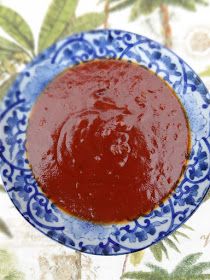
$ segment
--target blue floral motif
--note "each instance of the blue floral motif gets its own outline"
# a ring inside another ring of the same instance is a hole
[[[184,189],[186,196],[177,196],[177,200],[175,201],[175,205],[177,204],[181,206],[188,205],[196,205],[196,198],[198,194],[198,193],[199,186],[198,185],[194,185],[191,187],[190,188],[187,184],[184,188]]]
[[[24,156],[25,150],[20,148],[21,149],[17,152],[16,157],[17,162],[18,166],[23,167],[24,165],[24,160],[25,162]]]
[[[74,58],[73,54],[80,51],[84,51],[90,55],[94,54],[93,53],[93,49],[91,48],[87,45],[87,46],[82,43],[82,42],[76,41],[78,42],[74,42],[71,46],[71,48],[66,48],[64,51],[64,58],[66,59],[70,59],[72,60],[73,56]],[[77,61],[75,60],[72,61],[75,63],[77,63]]]
[[[161,60],[162,64],[163,62],[166,67],[169,74],[170,73],[172,75],[180,77],[182,75],[180,71],[178,71],[177,66],[168,55],[163,55],[162,56],[161,51],[155,51],[151,53],[151,61],[153,62],[157,62],[157,60]]]
[[[120,240],[120,236],[121,232],[119,228],[115,225],[112,225],[112,231],[111,235],[113,235],[117,241],[118,243]]]
[[[16,178],[16,180],[14,184],[14,190],[17,192],[18,196],[22,198],[26,201],[28,201],[30,196],[30,192],[33,190],[27,185],[26,186],[25,178],[24,176],[18,175]]]
[[[205,108],[207,108],[210,104],[210,97],[203,83],[200,78],[196,75],[197,74],[190,69],[186,71],[187,81],[187,86],[191,88],[192,91],[197,91],[203,99],[205,103],[204,109]]]
[[[14,82],[12,86],[9,90],[7,96],[6,96],[4,101],[6,106],[9,107],[15,103],[18,103],[16,102],[21,101],[20,95],[21,93],[19,89],[19,84],[23,77],[24,76],[21,72]],[[2,117],[0,113],[0,121]]]
[[[192,166],[189,170],[190,176],[189,176],[191,180],[194,180],[196,178],[201,178],[203,176],[203,172],[207,170],[209,168],[207,152],[202,150],[202,146],[200,144],[198,150],[197,154],[194,158],[194,160],[197,164],[197,168],[194,166]]]
[[[47,235],[52,238],[63,244],[65,244],[67,246],[73,247],[75,246],[75,242],[65,234],[64,233],[59,231],[59,232],[51,230],[47,232]]]
[[[22,139],[22,138],[19,136],[25,132],[20,127],[26,125],[26,115],[21,118],[19,118],[16,111],[13,111],[11,116],[7,119],[6,125],[3,126],[3,130],[5,135],[6,135],[6,143],[9,147],[10,157],[11,160],[13,157],[15,146],[16,144],[18,147],[18,151],[16,151],[15,156],[16,162],[18,166],[23,167],[25,161],[24,157],[25,151]]]
[[[102,242],[100,242],[97,246],[89,245],[84,245],[83,242],[80,242],[79,245],[82,252],[91,253],[91,254],[104,255],[114,255],[119,252],[120,252],[121,248],[119,244],[108,242],[105,244]]]
[[[4,127],[4,133],[7,135],[6,142],[10,147],[10,156],[11,158],[12,154],[15,144],[17,140],[15,136],[14,138],[14,134],[13,132],[14,128],[18,126],[19,120],[17,116],[17,112],[15,111],[14,111],[11,117],[9,117],[7,121],[7,125],[5,126]]]
[[[140,242],[144,241],[148,239],[148,235],[147,235],[146,231],[142,231],[144,230],[137,232],[135,234],[139,242]]]
[[[120,44],[121,43],[116,40],[114,40],[114,39],[110,33],[109,32],[108,36],[104,37],[106,36],[102,36],[98,39],[95,39],[94,42],[97,47],[98,45],[99,53],[101,54],[109,52],[109,48],[111,45],[112,49],[114,46],[114,49],[118,52],[124,51],[123,50],[123,49]]]
[[[37,217],[45,219],[48,222],[58,222],[58,217],[55,215],[54,215],[52,210],[51,209],[47,209],[47,207],[42,207],[46,205],[44,204],[43,206],[43,197],[42,197],[38,196],[40,197],[35,197],[35,202],[32,203],[32,209],[34,210]]]
[[[17,116],[17,112],[15,111],[14,111],[11,117],[8,118],[7,122],[7,126],[4,127],[4,132],[10,134],[12,133],[12,129],[16,126],[18,126],[19,120]]]
[[[134,243],[132,242],[136,242],[137,238],[139,242],[141,242],[147,240],[148,238],[147,232],[145,230],[141,230],[141,231],[132,232],[128,232],[122,236],[121,241],[125,241],[125,240],[129,239],[129,242]]]
[[[8,92],[1,105],[0,112],[0,170],[5,187],[14,204],[19,211],[32,225],[51,238],[71,248],[88,253],[102,255],[116,255],[133,252],[144,248],[159,241],[173,231],[191,216],[201,202],[209,187],[210,173],[210,151],[209,112],[210,96],[201,80],[195,73],[184,61],[169,50],[148,38],[135,34],[118,30],[98,30],[76,34],[53,45],[35,58],[17,78]],[[189,160],[182,179],[168,200],[148,214],[134,221],[128,222],[123,225],[116,224],[110,225],[96,225],[89,222],[82,221],[65,213],[54,205],[43,193],[33,175],[26,156],[26,131],[32,106],[47,84],[63,70],[81,62],[103,58],[114,58],[132,61],[152,70],[173,88],[184,107],[189,121],[191,137],[191,148]]]
[[[136,242],[136,233],[138,232],[127,232],[121,237],[121,241],[124,241],[128,239],[130,243],[132,243]]]

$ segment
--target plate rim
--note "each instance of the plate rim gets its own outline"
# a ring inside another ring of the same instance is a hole
[[[133,34],[140,37],[152,42],[160,46],[160,51],[162,48],[168,50],[176,57],[189,67],[190,70],[198,77],[208,93],[207,87],[206,89],[205,85],[202,80],[196,72],[181,58],[175,53],[161,44],[157,42],[156,41],[141,35],[131,32],[118,29],[98,29],[96,30],[92,30],[83,32],[75,33],[67,37],[60,41],[59,42],[67,40],[67,39],[79,34],[96,33],[100,33],[100,32],[104,33],[109,31],[114,32],[114,31],[118,31],[125,34]],[[186,222],[196,211],[200,205],[201,205],[203,200],[208,192],[210,188],[210,184],[205,190],[205,192],[202,197],[200,202],[188,216],[174,228],[168,231],[166,235],[159,238],[155,241],[146,246],[141,248],[142,249],[132,249],[131,248],[129,252],[121,252],[123,253],[118,252],[111,254],[109,253],[108,255],[104,254],[99,254],[85,251],[85,253],[96,255],[108,256],[112,256],[128,254],[132,252],[137,252],[135,251],[143,250],[157,243],[182,226],[182,224]],[[10,194],[7,190],[6,186],[4,185],[4,187],[14,205],[23,218],[28,222],[35,228],[53,240],[60,243],[61,244],[78,251],[83,252],[82,250],[72,247],[71,247],[56,239],[48,235],[44,232],[38,227],[29,221],[23,214],[17,206],[13,200],[12,196]],[[37,58],[36,56],[36,58],[26,65],[26,67],[18,74],[16,79],[15,81],[20,77],[20,75],[34,64]],[[51,46],[41,53],[41,55],[46,52],[50,50],[51,48],[57,44],[58,43],[56,43]],[[1,102],[1,104],[6,102],[5,101],[7,96],[7,94]],[[15,82],[14,81],[11,87],[11,88],[12,88]],[[172,195],[171,193],[170,195],[167,199],[171,197]],[[209,138],[208,136],[207,139]],[[2,173],[1,176],[2,178]],[[4,184],[4,180],[3,183]]]

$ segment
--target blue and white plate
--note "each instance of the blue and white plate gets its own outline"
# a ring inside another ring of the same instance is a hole
[[[152,40],[136,34],[117,30],[98,30],[76,34],[60,41],[46,50],[34,59],[17,78],[1,105],[0,112],[0,159],[1,175],[6,189],[15,206],[27,221],[46,235],[59,242],[71,248],[84,252],[99,255],[116,255],[129,253],[140,250],[157,242],[174,231],[189,218],[201,203],[209,188],[210,176],[210,96],[201,80],[191,68],[180,58],[171,51]],[[37,98],[49,82],[66,68],[84,61],[105,58],[113,58],[133,61],[150,69],[163,79],[173,88],[186,110],[190,125],[191,139],[191,145],[190,158],[183,177],[173,194],[160,206],[146,216],[125,224],[98,225],[80,220],[65,213],[54,205],[42,192],[33,175],[27,159],[25,146],[27,125],[31,109]]]

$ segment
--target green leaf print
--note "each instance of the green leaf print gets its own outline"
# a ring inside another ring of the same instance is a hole
[[[0,6],[0,27],[4,29],[4,31],[8,33],[13,39],[17,41],[20,45],[33,52],[34,50],[34,41],[32,32],[29,26],[23,18],[16,12],[9,8],[2,6]]]
[[[0,249],[0,279],[3,280],[24,280],[25,278],[23,273],[16,268],[17,262],[14,256],[13,256],[6,250]]]
[[[210,279],[210,274],[205,274],[204,272],[209,269],[210,269],[210,262],[203,262],[197,263],[198,259],[201,257],[202,253],[194,253],[196,254],[191,254],[183,258],[180,263],[176,266],[172,272],[170,273],[165,269],[159,266],[150,263],[146,265],[151,270],[148,272],[141,271],[137,272],[128,272],[124,274],[121,278],[124,279],[130,279],[153,280],[195,280]]]
[[[63,32],[61,37],[64,37],[70,35],[70,34],[82,31],[94,29],[102,24],[104,20],[104,14],[102,13],[97,13],[91,12],[93,13],[87,13],[71,20],[69,22],[66,26],[64,31]]]
[[[0,232],[1,232],[8,236],[8,237],[12,237],[12,235],[8,227],[4,221],[0,218]]]
[[[48,47],[53,43],[60,37],[64,30],[68,21],[74,17],[75,15],[75,11],[77,6],[78,0],[53,0],[49,8],[43,23],[41,29],[39,37],[39,52],[44,49]]]

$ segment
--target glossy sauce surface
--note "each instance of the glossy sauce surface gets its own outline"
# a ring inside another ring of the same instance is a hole
[[[132,220],[152,210],[155,206],[160,204],[173,190],[181,176],[187,158],[189,141],[188,123],[183,109],[173,91],[159,78],[151,72],[137,65],[125,61],[111,60],[99,60],[85,63],[68,69],[53,80],[39,97],[32,110],[27,133],[27,141],[26,146],[29,160],[33,173],[44,193],[59,207],[76,217],[98,223],[108,223]]]

